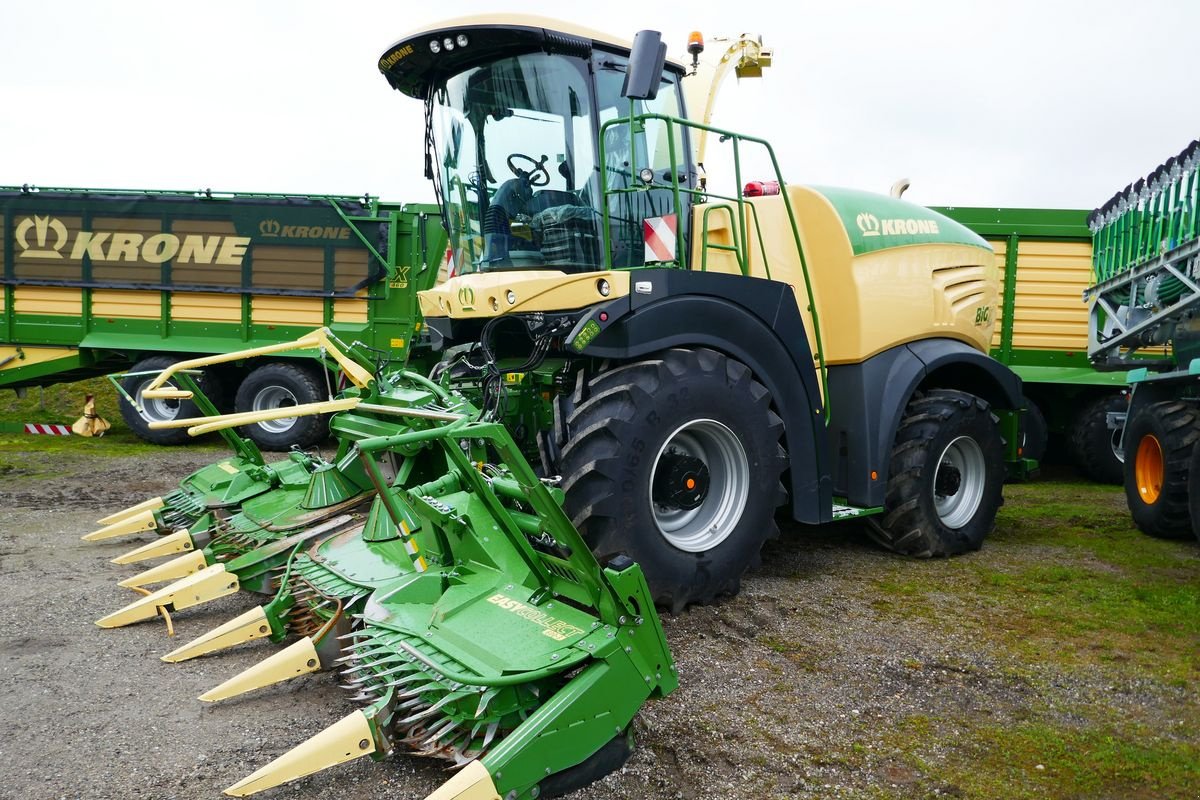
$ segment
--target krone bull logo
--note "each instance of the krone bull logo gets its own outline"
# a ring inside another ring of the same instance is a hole
[[[876,236],[880,236],[880,222],[876,216],[868,212],[862,212],[857,215],[856,222],[861,232],[864,237]]]
[[[25,218],[18,224],[14,233],[16,241],[25,257],[48,259],[63,259],[62,255],[59,251],[65,246],[68,236],[66,226],[57,218],[33,216]],[[35,247],[31,247],[28,241],[28,235],[31,229],[35,232]],[[48,236],[51,231],[54,235],[54,244],[48,247]]]

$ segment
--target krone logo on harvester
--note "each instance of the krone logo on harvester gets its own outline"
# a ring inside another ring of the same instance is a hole
[[[141,262],[160,264],[172,259],[177,263],[189,263],[240,266],[251,241],[251,237],[191,234],[181,237],[171,233],[144,234],[133,232],[80,230],[70,248],[69,259],[78,260],[86,256],[93,262]],[[14,231],[15,241],[20,250],[18,257],[41,259],[64,259],[69,237],[67,226],[58,218],[30,216],[18,222]]]

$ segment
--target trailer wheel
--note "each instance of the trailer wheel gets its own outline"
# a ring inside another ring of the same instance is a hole
[[[1188,507],[1192,533],[1200,540],[1200,442],[1193,446],[1189,464],[1188,487]]]
[[[1188,492],[1190,469],[1194,446],[1200,438],[1197,412],[1191,407],[1178,401],[1166,401],[1148,405],[1139,410],[1126,427],[1125,438],[1126,457],[1124,466],[1126,499],[1135,525],[1143,532],[1156,537],[1179,538],[1189,535],[1191,529]]]
[[[1021,451],[1022,457],[1039,461],[1043,460],[1046,452],[1048,440],[1048,427],[1044,416],[1039,407],[1027,397],[1022,397],[1025,407],[1025,411],[1021,418],[1020,430],[1021,436]]]
[[[1078,470],[1088,479],[1096,482],[1118,485],[1123,482],[1124,469],[1119,430],[1109,430],[1107,422],[1108,413],[1128,410],[1128,401],[1123,393],[1107,394],[1092,401],[1079,413],[1072,425],[1069,436],[1071,457]]]
[[[978,549],[992,528],[1002,497],[1004,474],[1002,437],[986,402],[971,394],[950,390],[935,390],[917,396],[908,404],[893,447],[883,514],[867,518],[869,534],[881,545],[896,552],[917,557],[951,556]]]
[[[324,390],[314,370],[298,364],[279,362],[271,362],[255,368],[242,382],[238,389],[235,400],[236,412],[263,411],[317,402],[324,398]],[[328,415],[315,415],[264,421],[241,427],[240,431],[266,450],[285,451],[293,446],[308,447],[322,441],[328,434]]]
[[[678,613],[689,603],[711,603],[717,595],[737,593],[744,570],[758,563],[762,542],[778,534],[773,512],[786,498],[780,479],[787,460],[780,442],[784,424],[771,409],[771,397],[746,366],[711,349],[667,349],[656,358],[628,364],[598,375],[587,383],[587,399],[569,409],[568,434],[561,456],[566,511],[601,560],[623,552],[640,564],[656,602]]]
[[[121,384],[125,392],[136,400],[143,409],[141,414],[122,397],[119,406],[122,417],[127,426],[141,439],[158,445],[180,445],[192,440],[185,428],[151,429],[149,422],[167,421],[199,416],[199,412],[192,401],[149,399],[143,398],[142,391],[155,379],[153,375],[127,377]],[[128,372],[160,371],[186,358],[186,356],[156,355],[139,360]],[[220,384],[218,376],[210,370],[204,370],[199,377],[199,386],[204,393],[215,401],[220,393]],[[175,382],[167,382],[167,386],[176,387]]]

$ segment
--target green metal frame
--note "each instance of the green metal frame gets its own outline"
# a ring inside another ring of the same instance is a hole
[[[774,150],[766,140],[733,132],[674,116],[653,113],[635,114],[634,100],[630,100],[630,117],[610,119],[601,126],[599,134],[599,160],[601,164],[607,163],[606,132],[618,126],[628,126],[631,144],[637,135],[644,134],[646,121],[656,120],[666,125],[671,178],[670,187],[677,219],[676,232],[676,260],[672,265],[677,268],[686,268],[685,213],[695,201],[722,200],[736,204],[738,211],[735,241],[740,241],[744,250],[747,242],[746,208],[751,206],[742,192],[741,146],[743,142],[761,146],[766,150],[779,185],[803,277],[808,309],[813,322],[816,351],[815,356],[820,370],[825,423],[829,422],[828,381],[819,319],[806,259],[793,209]],[[725,196],[681,185],[679,177],[679,155],[677,148],[676,126],[682,129],[702,130],[718,136],[721,142],[732,142],[736,196]],[[612,240],[608,198],[612,195],[636,193],[664,187],[644,184],[640,181],[636,147],[630,146],[629,188],[614,189],[609,187],[607,171],[601,170],[602,222],[606,266],[611,269],[613,262]],[[747,271],[745,253],[738,253],[738,263],[744,275]],[[769,267],[763,247],[764,266],[769,277]],[[692,202],[683,204],[684,196]]]

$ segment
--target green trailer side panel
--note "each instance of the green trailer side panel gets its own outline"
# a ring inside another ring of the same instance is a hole
[[[60,374],[43,363],[35,369],[0,370],[0,387],[43,384],[126,367],[146,353],[210,354],[291,341],[320,326],[328,326],[340,337],[402,358],[419,326],[414,289],[432,286],[445,249],[445,237],[436,206],[388,204],[369,198],[74,189],[29,191],[0,186],[0,283],[3,293],[0,321],[0,352],[23,346],[71,346],[83,349]]]

